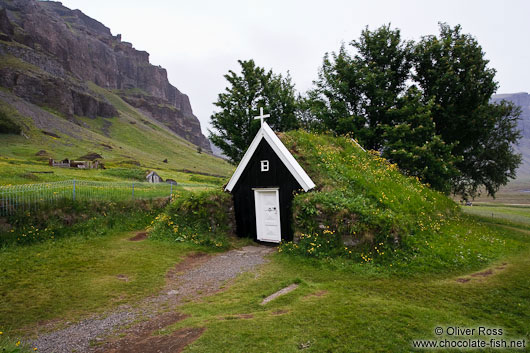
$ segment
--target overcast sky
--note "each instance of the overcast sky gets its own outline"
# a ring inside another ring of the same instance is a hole
[[[227,85],[223,75],[230,70],[239,71],[237,60],[254,59],[258,65],[282,74],[289,71],[298,91],[304,92],[311,87],[326,52],[337,51],[342,43],[357,39],[365,25],[372,29],[388,23],[400,29],[403,38],[417,40],[423,35],[438,34],[438,22],[445,22],[452,26],[461,24],[464,32],[474,35],[490,60],[490,66],[497,70],[496,80],[501,84],[497,93],[530,92],[530,1],[524,0],[483,1],[473,0],[414,0],[400,1],[396,0],[346,1],[335,0],[305,1],[276,0],[258,1],[215,0],[211,1],[192,0],[182,1],[158,0],[141,1],[133,0],[62,0],[63,4],[72,9],[78,9],[109,27],[114,35],[121,33],[123,41],[131,42],[135,48],[150,52],[150,63],[167,68],[170,83],[189,96],[195,115],[201,120],[202,130],[206,133],[210,116],[215,109],[213,103]]]

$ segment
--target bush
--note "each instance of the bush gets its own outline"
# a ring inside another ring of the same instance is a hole
[[[123,202],[85,202],[65,200],[58,204],[50,205],[43,205],[37,210],[19,212],[5,218],[4,227],[0,228],[0,247],[16,244],[27,244],[74,235],[99,236],[105,235],[111,230],[133,230],[146,227],[153,218],[162,211],[168,199],[158,199],[156,200],[139,200]]]
[[[199,245],[203,245],[218,248],[227,248],[230,244],[230,238],[234,233],[234,229],[235,225],[231,195],[220,191],[209,191],[197,192],[183,191],[179,190],[175,195],[171,202],[161,214],[157,216],[148,229],[151,238],[160,239],[164,239],[181,242],[190,242]]]

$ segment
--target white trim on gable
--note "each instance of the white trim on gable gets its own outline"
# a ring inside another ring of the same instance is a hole
[[[311,179],[281,141],[276,135],[266,122],[264,122],[242,159],[224,190],[231,192],[248,164],[262,139],[265,139],[293,176],[305,191],[308,191],[316,186]]]

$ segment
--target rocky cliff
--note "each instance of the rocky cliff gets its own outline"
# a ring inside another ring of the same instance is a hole
[[[121,41],[121,35],[113,36],[108,27],[76,10],[70,10],[58,2],[29,0],[0,0],[0,85],[19,97],[37,105],[51,109],[65,116],[112,117],[118,114],[116,107],[89,87],[88,81],[119,94],[125,101],[162,123],[175,133],[207,151],[211,151],[208,140],[202,135],[199,121],[193,114],[188,97],[168,82],[166,69],[149,64],[149,53],[134,49],[132,44]]]
[[[522,154],[522,163],[517,172],[517,179],[526,179],[530,177],[530,95],[524,91],[520,93],[506,94],[497,94],[492,97],[492,102],[498,102],[505,100],[512,102],[521,108],[521,114],[518,123],[518,127],[521,131],[522,137],[516,147],[517,152]]]

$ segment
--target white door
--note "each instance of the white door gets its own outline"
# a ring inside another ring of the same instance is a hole
[[[281,239],[280,212],[279,201],[279,189],[254,189],[256,216],[257,238],[259,241],[280,243]]]

